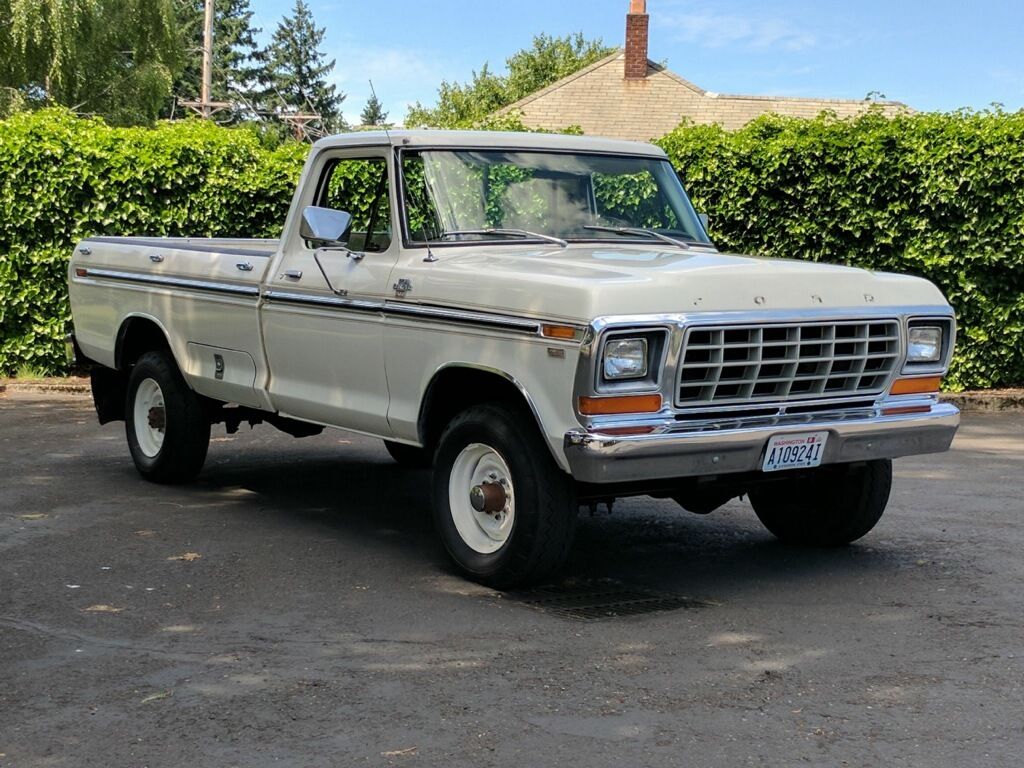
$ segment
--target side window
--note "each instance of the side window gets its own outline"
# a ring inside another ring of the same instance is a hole
[[[324,172],[316,205],[348,212],[352,217],[352,224],[346,236],[346,246],[354,251],[382,252],[390,246],[392,234],[387,164],[385,158],[366,158],[362,159],[341,159],[330,163]]]

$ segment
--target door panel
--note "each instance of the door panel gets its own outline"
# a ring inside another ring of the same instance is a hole
[[[272,373],[268,392],[276,408],[289,416],[385,436],[391,435],[387,420],[389,399],[384,365],[382,313],[373,309],[384,300],[399,248],[391,239],[392,202],[389,195],[391,170],[386,152],[368,153],[364,150],[358,155],[340,153],[324,159],[315,198],[302,203],[342,209],[369,194],[379,194],[380,209],[364,206],[353,213],[353,231],[348,234],[347,243],[353,246],[369,243],[385,250],[361,252],[364,258],[353,258],[341,247],[316,248],[300,239],[286,246],[284,254],[269,278],[262,316],[264,341]],[[314,255],[318,256],[324,271],[317,265]]]

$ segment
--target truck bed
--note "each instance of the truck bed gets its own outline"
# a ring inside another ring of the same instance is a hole
[[[259,330],[258,308],[261,282],[280,243],[274,239],[142,237],[96,237],[83,240],[75,250],[69,268],[70,294],[77,341],[86,357],[109,367],[116,367],[122,335],[135,318],[148,318],[161,328],[186,379],[201,393],[217,399],[258,407],[267,406],[261,390],[267,374]]]

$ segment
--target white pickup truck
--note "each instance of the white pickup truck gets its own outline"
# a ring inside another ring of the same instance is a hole
[[[718,253],[663,151],[651,145],[581,137],[463,132],[363,132],[321,140],[311,150],[280,240],[94,237],[79,243],[68,267],[76,354],[90,369],[100,423],[124,419],[131,456],[143,477],[161,483],[190,481],[203,467],[212,425],[266,422],[300,438],[333,426],[382,438],[398,464],[433,467],[433,506],[437,531],[457,566],[469,577],[503,589],[552,577],[567,556],[579,508],[638,494],[669,498],[702,515],[743,494],[767,528],[782,539],[814,546],[845,545],[872,530],[888,503],[894,457],[948,450],[960,415],[936,396],[954,347],[955,315],[939,291],[924,279],[828,265]]]

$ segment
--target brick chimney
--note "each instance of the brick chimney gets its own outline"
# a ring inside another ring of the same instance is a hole
[[[648,65],[649,17],[646,11],[646,0],[631,0],[630,10],[627,16],[625,52],[625,79],[630,80],[644,79],[647,75]]]

